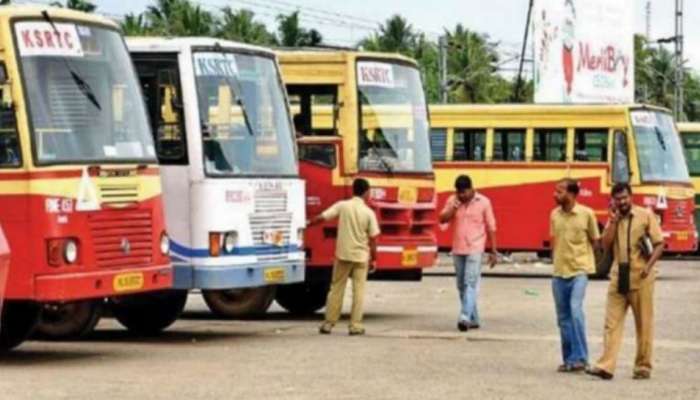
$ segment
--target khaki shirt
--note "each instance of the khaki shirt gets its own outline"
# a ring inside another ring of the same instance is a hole
[[[647,209],[637,206],[633,206],[629,215],[618,222],[617,230],[614,243],[613,242],[614,264],[611,271],[611,288],[617,288],[618,277],[619,273],[619,262],[627,262],[627,248],[628,244],[627,237],[631,216],[631,238],[630,242],[631,256],[629,261],[630,265],[630,289],[639,289],[642,283],[641,272],[646,268],[647,262],[642,255],[639,243],[642,237],[647,233],[655,246],[659,244],[663,243],[663,235],[658,221],[655,215]],[[651,282],[654,278],[655,272],[653,270],[646,280]]]
[[[553,258],[554,268],[553,275],[557,277],[568,278],[583,274],[589,274],[595,272],[595,256],[592,242],[601,238],[596,218],[593,210],[577,203],[570,212],[566,212],[560,206],[553,210],[550,219],[550,234],[554,240]]]
[[[358,197],[354,197],[351,199],[338,202],[322,213],[323,220],[328,220],[339,218],[335,257],[339,260],[362,263],[368,262],[370,254],[369,239],[379,235],[380,231],[375,213],[366,205],[362,198]]]

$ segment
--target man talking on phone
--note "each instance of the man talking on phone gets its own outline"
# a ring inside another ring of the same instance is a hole
[[[627,183],[617,183],[612,190],[613,202],[609,220],[602,237],[603,246],[613,249],[614,261],[607,297],[603,354],[594,367],[586,372],[605,380],[613,379],[617,358],[622,343],[625,315],[631,306],[635,321],[637,348],[633,375],[633,379],[647,379],[651,378],[653,331],[653,298],[655,278],[655,265],[662,255],[664,247],[663,236],[656,216],[648,210],[632,204],[632,190]]]
[[[461,309],[457,326],[459,330],[463,332],[472,329],[478,329],[480,325],[477,303],[480,283],[482,260],[488,237],[491,247],[491,252],[488,259],[489,264],[492,269],[497,261],[496,232],[496,224],[490,200],[474,190],[470,176],[462,175],[455,180],[455,194],[449,198],[439,217],[441,224],[454,223],[454,229],[452,251],[456,271],[457,287],[461,304]]]

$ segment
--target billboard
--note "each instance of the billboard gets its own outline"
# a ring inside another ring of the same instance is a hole
[[[535,103],[630,103],[634,101],[634,0],[536,0],[533,15]]]

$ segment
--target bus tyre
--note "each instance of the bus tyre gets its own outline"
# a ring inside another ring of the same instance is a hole
[[[79,301],[60,304],[44,304],[41,318],[34,335],[37,338],[47,340],[67,340],[80,338],[92,332],[101,317],[102,300],[89,300],[87,301]]]
[[[188,294],[187,290],[165,290],[154,292],[114,298],[110,299],[111,309],[115,318],[131,332],[139,335],[150,336],[158,334],[176,321],[184,309]]]
[[[297,315],[305,315],[312,314],[324,307],[329,287],[329,282],[306,282],[298,284],[286,285],[278,287],[276,300],[281,306],[291,313]]]
[[[607,279],[613,262],[613,258],[612,249],[608,249],[606,250],[596,250],[595,255],[595,259],[596,269],[595,273],[591,275],[591,279],[602,280]]]
[[[219,317],[234,319],[247,318],[263,315],[267,310],[275,298],[276,286],[265,286],[263,287],[222,290],[203,290],[202,294],[205,301],[210,310]]]
[[[32,302],[24,302],[6,301],[2,310],[2,318],[0,326],[0,353],[10,350],[16,347],[29,337],[34,330],[41,317],[42,308],[40,304]]]

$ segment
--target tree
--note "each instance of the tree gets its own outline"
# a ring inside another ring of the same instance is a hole
[[[297,11],[287,15],[278,15],[277,18],[278,23],[277,38],[277,44],[286,47],[293,47],[316,46],[320,45],[323,40],[322,35],[314,29],[308,30],[305,29],[300,26],[299,12]]]
[[[511,93],[509,82],[497,74],[499,59],[497,51],[497,44],[490,42],[488,36],[471,31],[458,24],[452,32],[446,32],[449,49],[447,62],[448,66],[449,97],[451,102],[488,103],[504,102],[510,97]]]
[[[146,11],[146,15],[147,23],[151,28],[154,34],[174,36],[211,36],[214,32],[214,27],[216,20],[215,16],[209,12],[204,10],[198,5],[194,5],[188,0],[157,0],[155,5],[149,6]]]
[[[369,51],[396,52],[413,57],[417,49],[417,44],[420,39],[424,41],[425,37],[417,35],[412,26],[408,23],[406,19],[399,15],[394,15],[387,20],[384,24],[380,25],[379,30],[360,42],[360,46]]]
[[[151,30],[147,22],[146,16],[142,13],[137,15],[133,14],[127,14],[124,19],[121,23],[121,28],[125,35],[130,36],[145,36],[150,34]]]
[[[245,9],[241,9],[234,12],[230,7],[225,7],[222,11],[222,17],[216,32],[216,36],[226,39],[231,40],[260,45],[273,45],[275,41],[274,35],[269,32],[263,23],[255,21],[255,17],[253,12]]]
[[[52,2],[51,5],[53,6],[71,9],[89,13],[93,12],[98,8],[95,4],[89,1],[85,0],[66,0],[65,6],[59,2]]]

